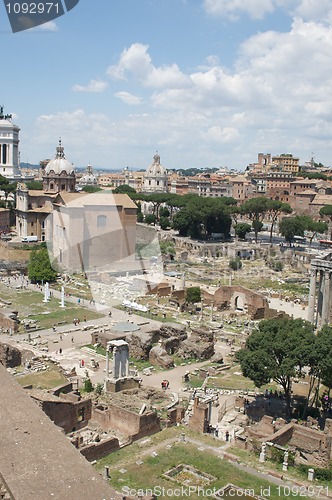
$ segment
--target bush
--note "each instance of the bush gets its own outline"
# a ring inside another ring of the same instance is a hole
[[[275,271],[278,272],[282,271],[284,266],[283,267],[283,263],[280,261],[273,261],[270,263],[270,267]]]
[[[149,215],[146,215],[144,221],[145,223],[150,225],[155,223],[156,219],[155,215],[151,214],[147,214]]]
[[[201,301],[201,291],[199,287],[191,287],[186,289],[186,302],[191,303],[196,303]]]
[[[237,259],[234,259],[229,262],[229,266],[232,270],[236,271],[242,268],[242,262],[240,258],[235,258]]]
[[[93,385],[89,376],[88,377],[88,372],[86,372],[86,375],[84,380],[83,381],[84,386],[84,390],[89,393],[93,391],[94,389]]]
[[[163,217],[165,216],[161,217],[160,218],[159,222],[161,230],[166,230],[170,225],[170,221],[168,217]]]

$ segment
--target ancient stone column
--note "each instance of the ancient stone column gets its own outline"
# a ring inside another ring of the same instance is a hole
[[[324,274],[322,270],[320,270],[319,273],[319,277],[318,296],[317,305],[316,326],[320,327],[322,323],[322,311],[323,303],[324,285],[323,287],[324,280],[323,278]]]
[[[324,276],[324,289],[323,294],[322,315],[322,325],[326,324],[329,322],[330,310],[330,288],[331,284],[330,279],[330,271],[325,271]]]
[[[310,274],[310,286],[309,291],[308,312],[308,319],[312,324],[314,321],[315,304],[316,286],[316,271],[315,269],[311,269]]]
[[[118,379],[119,378],[120,360],[120,355],[119,357],[120,352],[117,347],[114,347],[113,352],[113,377],[114,379]]]
[[[106,351],[106,378],[108,377],[109,373],[109,347],[107,344]]]

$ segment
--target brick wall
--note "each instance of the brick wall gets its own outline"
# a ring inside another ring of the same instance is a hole
[[[137,439],[154,433],[160,431],[160,421],[156,412],[149,411],[142,415],[136,413],[113,405],[106,407],[94,407],[92,410],[92,420],[100,425],[102,429],[107,430],[112,429],[116,429],[125,435],[129,436],[133,439]]]
[[[114,437],[110,438],[102,441],[89,444],[80,448],[79,449],[80,453],[89,461],[97,460],[104,457],[110,453],[118,450],[120,446],[119,445],[119,440]]]

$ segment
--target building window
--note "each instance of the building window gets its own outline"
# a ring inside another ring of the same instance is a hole
[[[4,144],[2,150],[2,163],[5,164],[7,163],[7,144]]]
[[[98,215],[97,218],[97,227],[106,227],[107,219],[106,215]]]
[[[61,186],[61,190],[65,190],[65,184],[62,184]]]

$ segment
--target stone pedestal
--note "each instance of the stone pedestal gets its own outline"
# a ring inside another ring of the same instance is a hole
[[[308,479],[309,481],[313,481],[314,479],[314,469],[310,468],[309,470],[308,468]]]

